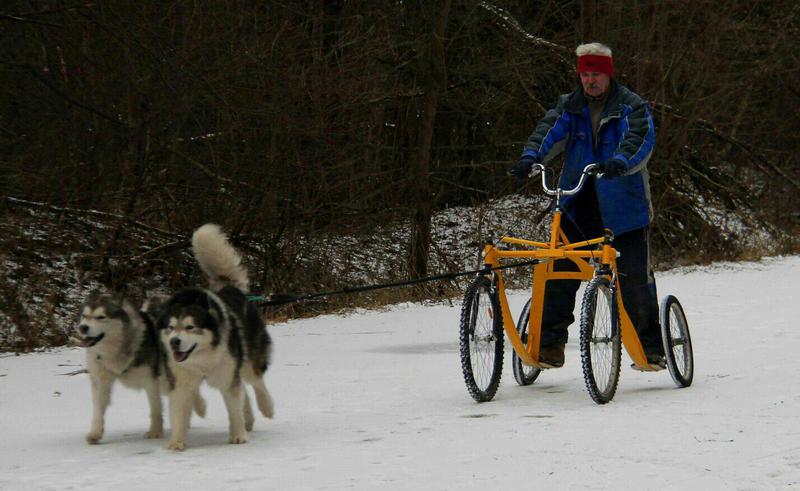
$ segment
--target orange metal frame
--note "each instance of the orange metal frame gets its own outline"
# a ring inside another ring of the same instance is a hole
[[[616,283],[619,318],[623,345],[636,366],[645,371],[650,370],[642,345],[631,321],[624,307],[616,271],[617,267],[616,262],[617,252],[610,244],[609,238],[602,237],[574,243],[570,243],[561,228],[562,211],[556,210],[553,215],[549,243],[539,242],[507,237],[502,237],[499,241],[531,248],[526,250],[499,250],[491,245],[487,245],[484,254],[484,263],[493,268],[499,267],[502,259],[513,258],[539,259],[543,261],[534,266],[527,344],[524,343],[519,335],[508,304],[501,271],[496,268],[493,272],[496,277],[504,329],[515,351],[523,363],[539,368],[544,368],[538,363],[541,334],[541,326],[545,286],[548,281],[571,279],[590,281],[596,273],[596,268],[588,261],[593,260],[597,267],[606,265]],[[579,272],[554,271],[555,260],[570,260],[578,266]],[[598,250],[577,250],[575,249],[598,244]]]

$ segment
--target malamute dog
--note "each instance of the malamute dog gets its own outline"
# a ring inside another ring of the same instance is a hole
[[[150,426],[145,438],[161,438],[163,431],[161,393],[169,383],[170,378],[166,364],[166,354],[159,342],[153,319],[147,312],[137,310],[130,302],[118,296],[94,290],[87,297],[80,310],[78,322],[75,327],[75,342],[86,349],[86,366],[90,376],[93,405],[93,415],[90,430],[86,437],[88,443],[97,444],[104,434],[104,416],[110,401],[113,383],[118,380],[128,387],[146,390],[150,409]],[[194,407],[198,415],[205,416],[205,401],[195,392]]]
[[[206,224],[195,231],[192,238],[193,254],[208,279],[210,288],[190,287],[177,292],[166,304],[158,323],[161,339],[168,352],[168,364],[175,377],[175,388],[169,392],[171,435],[167,448],[174,450],[184,450],[193,396],[202,380],[221,391],[229,415],[229,442],[238,444],[247,442],[247,432],[252,429],[254,417],[243,381],[253,386],[258,408],[265,417],[273,417],[273,402],[262,379],[270,360],[271,341],[264,324],[254,305],[248,302],[246,295],[249,286],[248,273],[242,264],[240,257],[218,225]]]

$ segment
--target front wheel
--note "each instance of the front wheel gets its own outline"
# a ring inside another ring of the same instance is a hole
[[[675,296],[669,295],[662,300],[660,312],[661,316],[661,324],[662,338],[668,370],[675,383],[679,387],[687,387],[692,384],[694,367],[692,344],[687,320],[681,305]]]
[[[524,364],[515,351],[512,351],[512,364],[514,376],[518,384],[524,386],[531,385],[538,377],[542,370],[533,366],[529,366]],[[517,325],[517,329],[523,344],[527,346],[529,323],[530,307],[531,301],[530,298],[525,305],[520,315]]]
[[[462,306],[460,324],[460,354],[463,374],[468,391],[474,400],[478,402],[490,401],[494,396],[499,386],[503,364],[503,322],[497,293],[486,276],[479,276],[467,287]]]
[[[618,312],[616,306],[616,289],[612,287],[608,278],[597,276],[590,281],[586,288],[582,303],[580,325],[580,349],[585,382],[591,398],[598,404],[604,404],[610,401],[615,394],[619,378],[621,359],[621,341]]]

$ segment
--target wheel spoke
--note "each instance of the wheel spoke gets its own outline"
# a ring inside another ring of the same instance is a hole
[[[691,339],[688,326],[684,312],[677,299],[670,294],[662,300],[661,311],[662,334],[665,338],[667,366],[674,381],[680,387],[686,387],[692,384],[694,366]]]
[[[684,348],[686,343],[681,323],[680,315],[675,304],[670,309],[670,333],[672,345],[672,349],[675,359],[680,362],[676,367],[680,373],[681,376],[685,376],[689,369],[688,365],[689,361]]]
[[[611,378],[611,358],[612,354],[609,344],[611,340],[610,333],[610,313],[608,307],[610,302],[609,293],[603,288],[598,288],[595,302],[594,331],[591,339],[592,345],[591,349],[592,365],[598,387],[602,392],[606,391]]]
[[[473,365],[473,371],[477,377],[476,380],[480,390],[485,390],[491,382],[491,372],[493,364],[493,343],[494,337],[491,331],[492,325],[491,306],[485,304],[489,303],[489,298],[480,290],[476,293],[474,310],[477,315],[475,327],[476,329],[471,346],[471,357]]]
[[[468,287],[462,308],[460,331],[461,357],[462,370],[469,394],[478,402],[490,401],[498,387],[502,367],[502,318],[497,315],[497,299],[493,295],[488,278],[480,276]]]
[[[595,402],[602,404],[610,401],[615,393],[619,374],[620,360],[620,341],[619,334],[615,332],[616,320],[614,319],[615,311],[613,307],[615,300],[615,295],[606,278],[598,277],[592,280],[587,287],[585,292],[581,312],[581,351],[584,376],[589,393]]]

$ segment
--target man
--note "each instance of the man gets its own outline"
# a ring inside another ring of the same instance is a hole
[[[654,367],[665,367],[659,325],[656,286],[650,262],[648,231],[652,216],[647,166],[655,143],[655,131],[648,103],[636,94],[615,81],[612,51],[598,42],[577,46],[577,71],[581,84],[574,92],[560,96],[556,107],[548,111],[529,138],[519,162],[508,172],[520,178],[528,178],[534,163],[546,163],[564,150],[565,160],[559,186],[570,189],[576,185],[585,166],[591,163],[598,163],[598,172],[577,195],[563,197],[561,203],[564,212],[562,226],[570,242],[602,236],[604,227],[610,229],[615,237],[612,245],[621,253],[617,261],[623,303],[641,339],[649,363]],[[563,365],[568,326],[573,323],[575,298],[580,282],[576,280],[556,280],[546,283],[540,355],[540,362],[546,366],[559,367]],[[557,261],[555,270],[578,270],[571,261]]]

